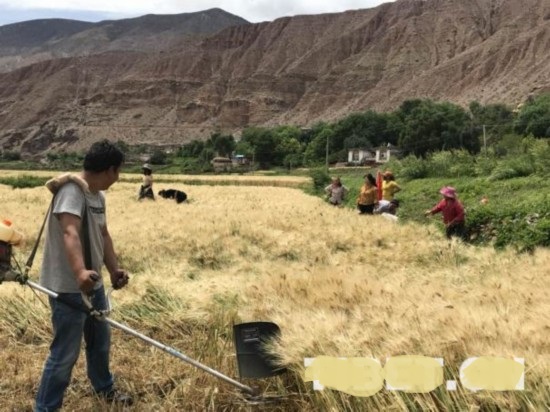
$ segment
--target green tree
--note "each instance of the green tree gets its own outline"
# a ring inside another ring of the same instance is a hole
[[[239,154],[243,155],[249,159],[252,160],[254,153],[254,147],[248,142],[241,140],[236,143],[235,151],[237,153],[235,154]]]
[[[21,153],[18,151],[12,150],[14,151],[12,151],[7,150],[2,152],[2,159],[8,161],[17,161],[21,159]]]
[[[533,136],[538,138],[545,137],[550,137],[550,94],[546,94],[537,97],[523,106],[520,111],[516,123],[516,131],[524,135],[532,134]]]
[[[273,133],[277,140],[288,139],[294,139],[300,142],[303,134],[301,129],[295,126],[280,126],[273,129]]]
[[[370,140],[373,136],[372,130],[373,126],[372,120],[374,112],[369,112],[369,114],[359,113],[354,113],[337,122],[334,126],[334,132],[331,140],[332,152],[344,149],[346,140],[351,141],[361,140],[366,142],[365,146],[372,146],[374,143]]]
[[[151,155],[150,158],[150,163],[156,165],[162,165],[166,164],[167,160],[167,154],[161,149],[155,149]]]
[[[473,153],[479,151],[479,141],[471,127],[471,120],[467,112],[459,106],[447,102],[437,103],[430,100],[415,100],[404,102],[399,110],[399,115],[403,123],[403,127],[398,144],[407,154],[411,153],[423,157],[430,152],[441,150],[448,150],[456,148],[466,148]]]
[[[270,129],[257,127],[243,129],[241,141],[250,145],[254,151],[255,160],[259,163],[261,167],[268,167],[274,163],[275,157],[276,140],[273,133]]]
[[[209,163],[216,155],[216,153],[213,148],[207,145],[206,145],[199,155],[198,159],[204,164],[204,163],[209,164]]]
[[[287,167],[294,166],[301,164],[301,161],[304,145],[299,141],[302,133],[299,128],[292,126],[283,126],[277,128],[273,131],[274,139],[276,143],[275,152],[274,163],[283,165]]]
[[[476,101],[469,103],[469,110],[471,114],[473,127],[473,133],[477,135],[482,141],[483,135],[483,127],[485,127],[485,137],[487,146],[493,146],[499,142],[503,136],[513,131],[513,111],[504,104],[492,104],[482,105]]]
[[[295,154],[287,154],[283,160],[283,165],[288,168],[291,169],[299,167],[303,165],[303,156],[304,155],[295,153]]]
[[[235,148],[236,145],[234,137],[231,135],[224,135],[217,132],[212,134],[206,143],[206,146],[210,147],[214,152],[223,157],[230,157]]]
[[[334,150],[338,150],[346,148],[354,148],[349,144],[356,142],[361,145],[356,147],[374,147],[390,143],[394,145],[398,143],[399,136],[402,126],[399,117],[394,113],[385,113],[381,114],[373,111],[368,111],[363,113],[354,113],[337,122],[334,126]]]
[[[329,152],[334,151],[333,140],[334,133],[332,125],[322,123],[324,124],[318,124],[314,129],[313,133],[314,137],[308,145],[304,152],[304,163],[307,165],[317,165],[325,163],[327,142],[329,146]]]
[[[357,148],[368,148],[373,147],[371,143],[367,138],[362,136],[352,135],[344,140],[344,148],[347,150]]]
[[[192,141],[182,146],[177,154],[181,157],[188,158],[198,158],[205,147],[205,143],[200,140],[192,140]]]

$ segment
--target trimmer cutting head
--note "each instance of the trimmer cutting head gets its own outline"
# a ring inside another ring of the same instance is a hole
[[[261,389],[256,386],[251,387],[256,393],[253,394],[248,392],[241,392],[242,398],[247,405],[260,405],[273,404],[281,402],[288,400],[288,396],[283,395],[271,394],[262,393]]]

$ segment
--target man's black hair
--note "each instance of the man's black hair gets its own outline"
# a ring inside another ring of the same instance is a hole
[[[93,143],[92,145],[86,154],[84,160],[83,167],[85,171],[98,172],[102,172],[107,170],[112,167],[119,168],[124,161],[124,153],[115,145],[106,139]]]

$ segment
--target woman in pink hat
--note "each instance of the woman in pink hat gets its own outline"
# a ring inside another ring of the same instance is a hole
[[[429,210],[425,211],[426,216],[432,215],[441,212],[443,217],[443,222],[446,228],[446,234],[447,238],[451,238],[451,236],[457,236],[464,239],[465,227],[465,219],[464,208],[461,202],[457,198],[456,193],[456,189],[449,186],[441,188],[440,192],[443,196],[443,198],[436,206]]]

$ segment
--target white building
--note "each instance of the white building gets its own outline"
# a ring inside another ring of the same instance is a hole
[[[348,150],[348,163],[354,165],[382,164],[388,162],[391,158],[399,156],[401,152],[396,148],[390,144],[386,146],[381,146],[377,148],[353,148]]]

